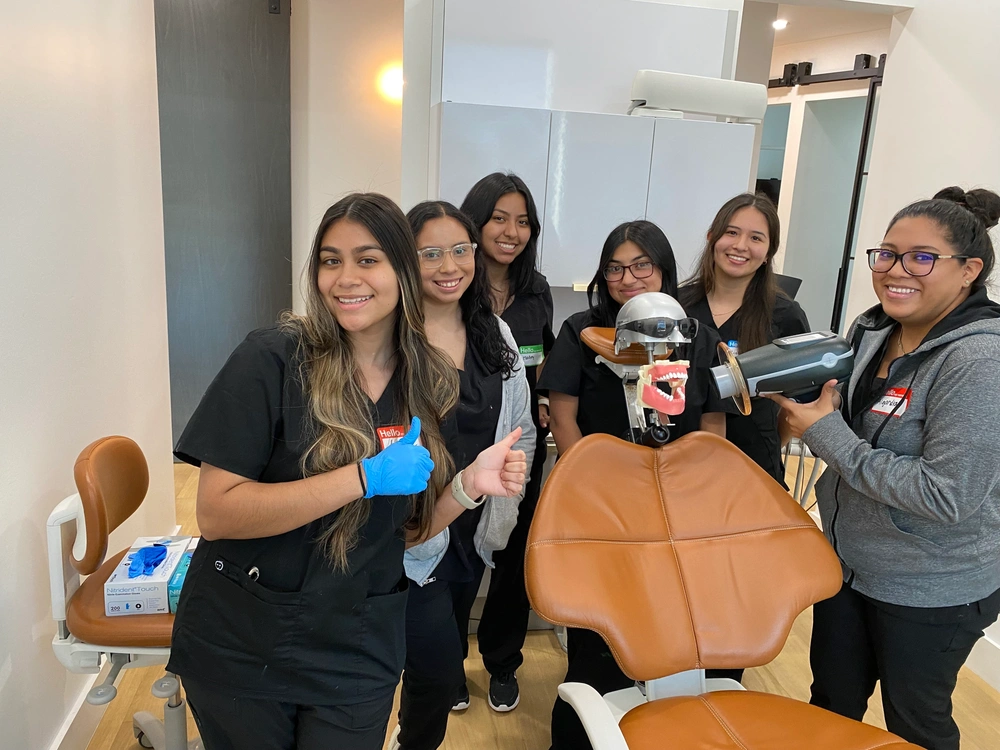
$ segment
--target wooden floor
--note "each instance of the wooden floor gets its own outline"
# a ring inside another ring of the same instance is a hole
[[[466,669],[472,701],[469,709],[461,714],[453,714],[443,748],[447,750],[545,750],[549,745],[549,717],[557,686],[565,673],[565,657],[552,631],[529,632],[525,648],[525,662],[518,674],[522,700],[516,710],[507,714],[498,714],[489,709],[486,700],[488,678],[473,637]],[[162,716],[161,702],[152,697],[149,690],[154,680],[162,675],[162,668],[126,670],[120,679],[118,696],[108,707],[88,750],[133,750],[138,747],[132,735],[131,716],[135,711],[146,710]],[[962,669],[954,699],[956,719],[963,733],[962,750],[1000,750],[1000,694],[967,669]],[[807,611],[796,621],[784,649],[770,665],[747,672],[744,682],[747,688],[807,700],[811,678],[808,663],[811,611]],[[179,463],[175,468],[177,519],[184,533],[198,533],[194,514],[198,471]],[[884,727],[879,696],[876,692],[865,721]],[[794,458],[789,468],[789,482],[794,476]],[[390,733],[396,724],[395,710],[389,726]],[[190,734],[195,737],[194,724],[189,715]]]

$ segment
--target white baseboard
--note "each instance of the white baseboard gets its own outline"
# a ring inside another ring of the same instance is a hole
[[[48,750],[86,750],[94,735],[107,706],[95,706],[86,702],[86,696],[98,680],[104,678],[104,670],[99,674],[95,675],[86,680],[63,724]]]
[[[994,688],[1000,692],[1000,643],[988,634],[978,641],[965,665],[978,675]]]

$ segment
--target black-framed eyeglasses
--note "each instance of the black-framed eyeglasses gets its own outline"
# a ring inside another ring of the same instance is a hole
[[[604,278],[608,281],[619,281],[623,279],[625,271],[628,270],[635,279],[642,279],[650,277],[653,273],[655,265],[650,261],[641,261],[630,265],[610,264],[604,267],[603,272]]]
[[[899,253],[882,248],[875,248],[867,251],[869,265],[871,270],[877,273],[886,273],[900,262],[904,271],[910,275],[916,277],[928,276],[933,270],[936,261],[943,259],[968,259],[969,256],[959,255],[945,255],[918,250]]]
[[[693,339],[698,335],[699,323],[695,318],[686,318],[678,320],[662,317],[664,318],[646,318],[617,325],[619,329],[634,331],[655,338],[667,338],[676,328],[684,338]]]
[[[443,264],[446,254],[450,253],[455,263],[461,265],[467,265],[473,262],[477,244],[471,243],[459,243],[451,248],[428,247],[418,250],[418,255],[422,266],[426,268],[438,268]]]

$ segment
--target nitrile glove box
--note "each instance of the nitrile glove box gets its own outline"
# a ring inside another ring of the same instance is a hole
[[[199,541],[200,537],[194,537],[191,540],[172,576],[168,585],[168,589],[169,609],[170,613],[176,613],[179,600],[180,593],[196,547]]]
[[[113,616],[169,613],[169,583],[191,540],[190,536],[171,537],[139,537],[104,585],[105,613],[109,617]],[[144,548],[159,544],[166,546],[166,556],[153,570],[150,574],[129,578],[129,571],[132,555]]]

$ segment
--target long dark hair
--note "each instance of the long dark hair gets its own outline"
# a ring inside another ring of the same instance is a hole
[[[300,373],[306,395],[313,441],[302,457],[301,466],[306,477],[358,462],[378,452],[369,404],[361,382],[351,340],[326,305],[318,286],[322,239],[331,225],[344,219],[366,227],[384,251],[394,271],[400,291],[393,331],[393,345],[396,358],[397,418],[419,417],[422,423],[421,437],[435,464],[427,489],[413,496],[410,526],[424,536],[430,529],[435,503],[455,471],[438,425],[458,401],[459,378],[449,358],[429,343],[424,330],[420,276],[414,239],[406,219],[394,202],[380,194],[360,193],[346,196],[328,209],[317,228],[309,261],[305,316],[283,313],[280,325],[299,339]],[[338,571],[348,569],[348,553],[357,546],[359,534],[369,515],[372,500],[358,499],[336,512],[318,538]]]
[[[514,373],[517,362],[517,353],[510,349],[501,332],[498,319],[491,309],[488,278],[481,250],[477,249],[474,258],[474,274],[471,284],[458,302],[466,328],[468,340],[472,343],[489,372],[501,372],[506,380]],[[425,201],[413,207],[406,215],[414,237],[418,237],[427,221],[440,218],[452,218],[464,228],[471,242],[479,244],[479,235],[471,219],[451,203],[444,201]]]
[[[638,220],[619,224],[608,236],[603,246],[597,271],[588,288],[588,299],[590,308],[597,319],[600,326],[613,327],[621,305],[611,297],[603,271],[618,248],[627,241],[633,242],[649,257],[662,273],[662,282],[660,291],[674,297],[677,297],[677,277],[676,262],[671,245],[662,230],[655,224],[646,220]]]
[[[771,342],[775,302],[778,295],[783,294],[777,286],[772,261],[780,245],[780,225],[776,209],[771,200],[762,194],[744,193],[729,200],[719,210],[709,229],[706,245],[701,255],[696,274],[681,287],[681,306],[692,305],[702,300],[714,290],[716,274],[715,259],[715,245],[725,232],[737,212],[745,208],[753,208],[763,215],[768,225],[769,245],[765,261],[756,271],[744,293],[741,305],[736,313],[737,335],[740,352],[746,352]]]
[[[470,217],[477,229],[481,230],[491,219],[497,202],[504,195],[515,192],[520,193],[524,198],[526,204],[530,233],[530,237],[523,250],[508,267],[509,292],[512,296],[528,292],[534,279],[537,256],[537,240],[540,233],[540,223],[535,204],[530,191],[522,179],[515,174],[497,172],[488,175],[480,180],[472,187],[462,203],[461,210]]]
[[[971,284],[970,291],[974,293],[985,286],[993,270],[995,262],[995,252],[989,231],[1000,220],[1000,195],[990,190],[976,189],[966,191],[959,187],[953,186],[942,189],[931,199],[916,202],[899,211],[890,222],[887,232],[902,218],[924,217],[932,220],[941,227],[947,240],[960,255],[979,258],[983,261],[983,270]]]

